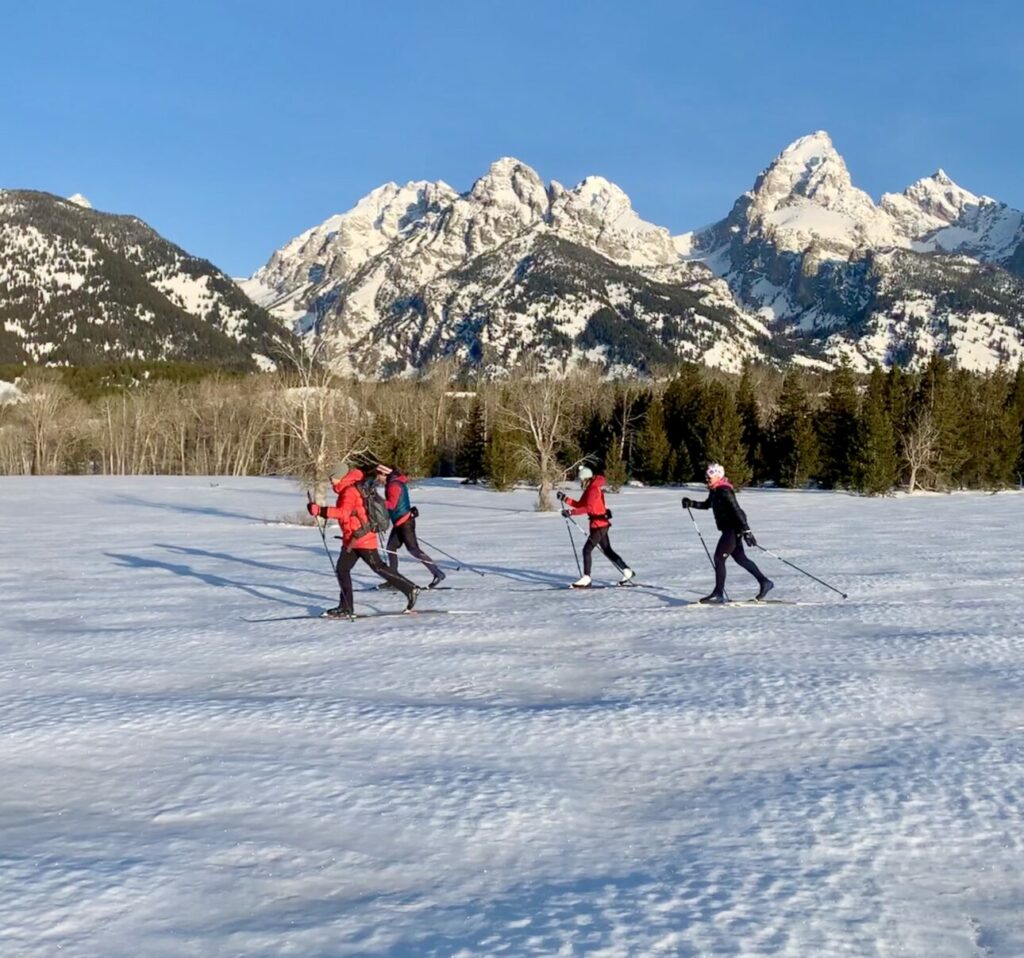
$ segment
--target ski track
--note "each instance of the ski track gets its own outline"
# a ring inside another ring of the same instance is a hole
[[[532,512],[532,492],[496,494],[439,480],[414,489],[422,534],[489,574],[450,572],[460,591],[422,594],[421,607],[478,611],[479,615],[246,623],[243,618],[316,612],[337,599],[317,531],[265,523],[301,509],[304,493],[282,479],[0,479],[0,829],[0,955],[8,956],[486,956],[490,955],[889,956],[1017,958],[1024,953],[1024,637],[1024,578],[1018,544],[1024,504],[1021,494],[869,499],[833,494],[750,490],[741,496],[761,543],[850,593],[847,602],[754,549],[787,605],[684,609],[710,586],[711,569],[673,490],[628,490],[616,498],[613,543],[653,588],[516,593],[512,590],[568,583],[577,575],[561,518]],[[356,592],[358,611],[398,610],[401,596]],[[754,582],[735,566],[727,584],[733,598],[750,597]],[[595,555],[595,579],[613,583],[613,569]],[[426,570],[403,559],[401,568],[423,583]],[[711,515],[698,513],[702,531],[713,539]]]

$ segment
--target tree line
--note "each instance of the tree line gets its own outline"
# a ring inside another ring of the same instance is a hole
[[[538,486],[540,507],[550,507],[552,487],[583,461],[605,472],[614,487],[632,479],[651,485],[701,481],[706,461],[720,461],[735,485],[772,483],[793,488],[812,485],[880,495],[896,489],[999,489],[1023,483],[1024,366],[980,374],[957,368],[936,354],[919,373],[894,368],[858,375],[845,365],[831,371],[748,367],[738,376],[689,364],[665,378],[610,380],[594,369],[579,369],[554,378],[527,364],[504,376],[465,380],[453,365],[437,364],[417,378],[376,382],[336,376],[314,359],[297,358],[284,373],[238,376],[190,366],[121,365],[87,372],[33,368],[19,371],[21,401],[0,407],[0,474],[292,474],[313,485],[346,463],[380,458],[419,476],[456,475],[504,489],[524,480]]]

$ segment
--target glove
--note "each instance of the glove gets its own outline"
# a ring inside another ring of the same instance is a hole
[[[556,497],[559,501],[563,502],[566,500],[567,496],[565,492],[559,489],[556,493]]]
[[[684,509],[692,508],[695,504],[693,500],[687,497],[682,497],[681,504]]]
[[[310,515],[317,518],[326,512],[326,508],[315,502],[308,502],[307,509]]]
[[[757,547],[757,542],[755,536],[750,530],[745,530],[742,534],[743,540],[748,547]]]
[[[413,506],[410,511],[413,518],[419,518],[419,511],[417,507]]]
[[[561,516],[567,519],[570,518],[572,514],[570,509],[566,508],[566,509],[561,510]]]

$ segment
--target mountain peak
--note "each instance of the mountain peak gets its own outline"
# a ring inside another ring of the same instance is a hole
[[[82,193],[76,193],[67,198],[68,202],[85,209],[94,209],[91,203]]]
[[[844,160],[835,149],[829,135],[822,130],[797,139],[783,150],[760,176],[754,188],[755,194],[766,194],[781,200],[789,196],[801,196],[819,201],[822,205],[828,205],[829,194],[852,187],[852,182]]]
[[[802,137],[794,141],[782,151],[779,158],[786,157],[797,157],[801,159],[809,159],[815,157],[823,157],[830,154],[838,156],[830,136],[826,131],[820,130]]]
[[[468,199],[485,206],[493,206],[509,210],[518,210],[520,220],[526,220],[545,217],[548,211],[549,199],[547,188],[537,172],[529,166],[513,157],[505,156],[493,162],[487,172],[474,183],[468,194]]]

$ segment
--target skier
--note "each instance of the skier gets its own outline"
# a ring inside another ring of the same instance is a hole
[[[337,505],[329,506],[311,502],[307,505],[311,516],[338,520],[342,532],[343,550],[337,562],[336,571],[341,591],[339,605],[325,612],[324,616],[332,618],[354,618],[354,611],[351,569],[360,558],[377,574],[403,593],[407,598],[406,612],[412,612],[419,592],[415,584],[386,566],[379,555],[376,534],[370,523],[364,497],[375,496],[376,474],[366,477],[361,469],[351,469],[340,479],[333,483],[333,489],[338,495]]]
[[[591,584],[592,555],[594,548],[598,547],[623,575],[618,585],[626,585],[636,574],[611,547],[608,532],[610,525],[611,513],[606,508],[603,491],[606,481],[603,475],[595,476],[590,468],[582,466],[577,473],[584,494],[578,500],[568,497],[561,490],[556,495],[565,506],[561,514],[567,518],[573,515],[588,514],[590,529],[588,538],[583,548],[583,576],[572,584],[572,588],[589,588]]]
[[[393,525],[387,543],[388,563],[392,572],[397,572],[399,562],[397,552],[400,545],[404,545],[409,554],[423,563],[433,577],[427,588],[434,589],[447,577],[419,546],[416,534],[416,520],[419,510],[411,506],[408,489],[408,478],[403,471],[379,463],[376,468],[378,476],[385,482],[385,502]],[[389,584],[385,583],[378,588],[390,588]]]
[[[755,577],[759,584],[756,600],[764,599],[774,586],[773,582],[763,575],[755,563],[746,556],[743,543],[753,547],[757,545],[755,537],[750,530],[747,518],[737,501],[733,487],[726,477],[723,466],[714,462],[707,466],[705,478],[710,492],[706,500],[696,501],[684,496],[682,500],[682,508],[712,509],[717,527],[721,533],[714,555],[715,586],[712,592],[698,601],[705,604],[720,604],[725,602],[726,563],[729,557]]]

